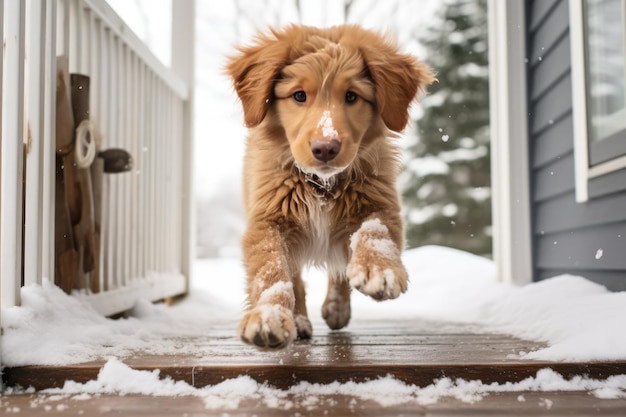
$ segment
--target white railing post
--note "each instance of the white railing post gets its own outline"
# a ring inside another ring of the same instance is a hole
[[[43,64],[42,68],[44,89],[42,97],[43,103],[41,107],[43,114],[43,131],[41,137],[42,142],[40,160],[42,172],[41,190],[42,216],[40,245],[42,249],[41,278],[47,278],[54,283],[55,253],[54,243],[55,229],[55,191],[56,159],[56,76],[56,48],[57,0],[45,0],[45,22]]]
[[[49,19],[54,9],[55,0],[26,1],[26,43],[25,69],[27,75],[25,79],[25,106],[24,129],[27,136],[26,151],[24,210],[24,284],[40,284],[43,277],[52,278],[54,273],[50,249],[53,244],[51,227],[54,223],[54,199],[51,199],[54,174],[54,138],[51,132],[53,128],[52,118],[55,105],[53,92],[55,88],[54,65],[50,58],[53,53],[53,47],[50,43],[54,36],[49,36],[54,19]]]
[[[183,192],[182,219],[182,258],[183,274],[190,280],[192,269],[192,262],[195,255],[195,208],[193,194],[193,159],[194,105],[195,65],[195,10],[196,4],[195,0],[178,0],[172,3],[173,10],[172,17],[172,62],[171,66],[173,70],[189,87],[189,94],[183,108],[182,122],[183,128],[183,135],[182,142],[183,146],[182,187]]]
[[[2,133],[1,139],[0,184],[0,303],[4,308],[18,304],[22,275],[22,252],[23,194],[22,181],[23,177],[24,125],[24,63],[25,23],[25,1],[10,0],[2,2],[4,54],[2,64],[2,113],[1,117]]]

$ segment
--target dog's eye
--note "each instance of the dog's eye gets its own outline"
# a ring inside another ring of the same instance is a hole
[[[345,95],[345,102],[349,104],[354,103],[357,99],[358,98],[357,94],[351,91],[347,91]]]
[[[302,103],[306,102],[307,96],[306,98],[306,93],[303,91],[298,91],[293,94],[293,96],[294,100],[298,102]]]

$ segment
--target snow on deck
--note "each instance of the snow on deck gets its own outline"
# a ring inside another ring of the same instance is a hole
[[[626,398],[626,339],[619,318],[626,316],[626,293],[611,293],[581,277],[565,276],[521,287],[496,282],[493,262],[459,251],[438,247],[426,247],[405,252],[404,259],[411,281],[408,292],[396,300],[379,303],[353,292],[353,320],[344,332],[328,332],[319,313],[326,287],[324,274],[315,270],[307,272],[309,310],[315,328],[312,342],[299,342],[281,352],[261,352],[238,341],[235,328],[244,306],[244,275],[238,259],[199,260],[190,297],[171,308],[139,300],[130,317],[117,320],[106,319],[91,311],[89,306],[49,285],[24,288],[24,306],[2,310],[3,336],[1,340],[6,380],[39,387],[58,386],[52,393],[74,396],[85,394],[189,395],[202,398],[208,407],[224,408],[219,392],[234,392],[236,402],[265,397],[284,405],[287,398],[308,393],[315,396],[326,390],[384,403],[394,397],[416,404],[448,397],[478,401],[490,392],[584,391],[598,398]],[[129,380],[153,382],[128,385]]]

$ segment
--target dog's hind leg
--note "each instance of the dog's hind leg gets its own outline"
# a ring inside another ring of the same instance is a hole
[[[308,316],[306,304],[306,294],[304,282],[303,282],[299,273],[295,273],[292,279],[295,298],[294,318],[297,329],[297,334],[299,339],[310,339],[312,335],[312,326]]]
[[[322,307],[322,315],[330,329],[337,330],[346,327],[351,317],[351,311],[350,300],[351,288],[349,283],[345,277],[341,277],[337,278],[329,276],[327,295]]]

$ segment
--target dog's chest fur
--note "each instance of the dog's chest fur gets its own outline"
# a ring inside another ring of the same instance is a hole
[[[283,172],[277,188],[260,196],[260,202],[266,209],[265,214],[273,213],[273,217],[281,226],[289,243],[287,248],[295,257],[296,263],[300,266],[309,265],[326,268],[331,276],[337,279],[344,278],[349,255],[348,242],[349,237],[357,223],[357,219],[369,210],[366,198],[357,196],[356,182],[352,181],[350,175],[341,175],[331,182],[333,186],[323,190],[317,185],[311,183],[303,173],[294,168]]]
[[[308,221],[304,228],[308,236],[308,246],[302,255],[304,263],[312,264],[317,267],[326,267],[333,278],[342,278],[345,274],[345,269],[347,262],[343,239],[337,239],[338,232],[337,229],[338,225],[334,223],[334,213],[332,213],[335,203],[318,197],[312,197],[308,203]]]
[[[291,172],[290,179],[283,182],[282,186],[290,189],[275,194],[285,196],[275,203],[283,208],[282,214],[287,222],[298,226],[299,232],[291,236],[300,236],[297,253],[300,266],[309,265],[326,268],[331,276],[337,279],[344,278],[348,255],[347,242],[349,235],[346,227],[351,215],[347,210],[343,201],[347,195],[351,193],[351,187],[345,176],[342,175],[329,181],[327,188],[323,188],[317,179],[312,179],[301,172]]]

